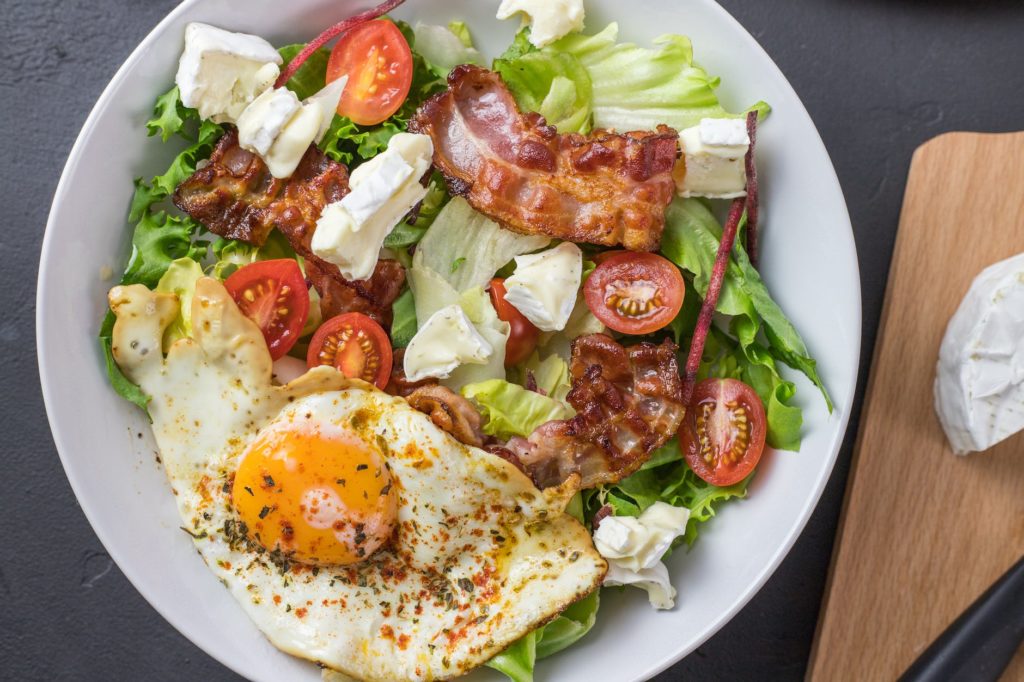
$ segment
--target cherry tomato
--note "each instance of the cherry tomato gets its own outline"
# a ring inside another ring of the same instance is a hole
[[[584,289],[587,305],[596,317],[609,328],[622,333],[637,335],[648,334],[664,327],[675,318],[681,308],[685,291],[684,281],[677,267],[665,258],[655,254],[623,251],[602,260],[587,280]]]
[[[526,360],[533,352],[539,340],[540,330],[527,319],[520,311],[505,300],[506,290],[503,279],[496,278],[491,280],[490,287],[490,297],[499,318],[509,323],[511,328],[510,335],[506,345],[505,366],[510,367]]]
[[[345,75],[349,77],[337,109],[338,113],[361,125],[373,125],[381,122],[393,115],[407,98],[412,83],[413,63],[411,49],[401,32],[392,21],[379,19],[361,24],[343,34],[333,49],[328,62],[326,82],[331,82]]]
[[[347,377],[361,379],[382,389],[386,386],[391,374],[393,359],[392,350],[387,334],[379,324],[364,314],[352,312],[335,316],[322,324],[312,338],[307,356],[307,365],[311,368],[323,365],[333,366]]]
[[[761,400],[750,386],[736,379],[711,379],[703,380],[695,389],[692,401],[687,410],[680,433],[680,449],[690,467],[700,478],[716,486],[730,486],[742,480],[756,467],[764,449],[766,434],[766,416]]]
[[[306,280],[296,261],[291,259],[278,259],[255,262],[242,267],[227,278],[224,285],[243,313],[260,327],[268,346],[272,358],[276,360],[287,354],[297,341],[308,317],[310,302]]]

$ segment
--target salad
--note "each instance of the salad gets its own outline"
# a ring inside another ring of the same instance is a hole
[[[663,559],[682,545],[690,547],[723,502],[744,497],[765,449],[800,450],[802,415],[783,365],[804,374],[832,407],[813,358],[758,274],[759,211],[755,142],[771,109],[763,101],[731,113],[716,98],[717,79],[696,64],[688,37],[666,34],[648,48],[623,41],[616,23],[588,32],[582,0],[502,0],[497,17],[523,20],[515,39],[493,61],[485,59],[465,22],[413,26],[388,16],[402,1],[393,0],[343,20],[307,44],[272,46],[261,37],[190,23],[174,86],[157,99],[146,133],[181,149],[164,174],[136,180],[129,211],[132,251],[99,332],[111,386],[150,416],[161,450],[194,449],[199,436],[168,435],[173,406],[210,387],[182,380],[170,390],[146,372],[129,320],[158,308],[166,315],[157,346],[167,365],[197,343],[212,358],[207,306],[227,299],[225,349],[241,348],[251,325],[232,322],[235,309],[259,329],[257,358],[273,359],[273,384],[247,393],[252,415],[302,382],[367,393],[360,401],[393,400],[374,410],[444,431],[446,457],[499,462],[516,481],[509,496],[540,491],[583,532],[563,541],[594,560],[596,585],[641,587],[655,609],[672,608],[677,596]],[[231,471],[224,474],[224,546],[267,559],[287,583],[303,575],[372,563],[390,551],[401,558],[404,532],[389,525],[422,513],[402,495],[416,489],[393,458],[401,433],[378,429],[372,466],[392,477],[329,562],[305,545],[290,520],[273,540],[252,530],[288,505],[239,502],[247,464],[289,444],[265,439],[276,423],[269,417],[231,434]],[[544,606],[550,617],[504,629],[503,646],[477,632],[472,656],[454,640],[441,668],[391,668],[378,674],[430,680],[486,663],[517,681],[532,679],[535,662],[579,642],[599,617],[600,594],[581,573],[576,584]],[[377,679],[374,667],[344,669],[298,645],[285,646],[249,604],[250,614],[278,646],[355,677]],[[545,522],[494,513],[476,535],[494,537]],[[475,576],[456,579],[467,609],[480,607],[485,589]],[[215,537],[197,522],[189,529],[208,564],[229,564],[202,549]],[[279,494],[280,486],[264,463],[252,480]],[[414,633],[396,650],[433,646]],[[369,412],[357,411],[342,417],[355,430]],[[384,589],[404,603],[404,586]],[[347,479],[333,472],[341,498]],[[294,513],[310,517],[308,499]],[[383,529],[374,539],[368,518]],[[452,556],[477,553],[471,544]]]

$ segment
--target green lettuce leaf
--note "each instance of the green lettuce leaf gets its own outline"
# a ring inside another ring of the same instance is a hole
[[[115,361],[112,352],[112,331],[116,319],[112,311],[108,310],[101,325],[99,338],[104,356],[106,371],[111,385],[117,394],[136,405],[145,412],[148,419],[148,404],[151,399],[139,386],[131,382],[123,373]]]
[[[688,38],[678,35],[665,35],[654,40],[654,49],[643,48],[629,43],[618,43],[618,25],[612,22],[600,33],[589,36],[577,33],[567,35],[541,52],[572,54],[586,69],[592,83],[593,126],[623,130],[652,129],[662,123],[681,130],[698,124],[701,119],[744,116],[746,112],[732,114],[722,107],[715,92],[720,80],[709,76],[706,71],[694,63],[692,45]],[[767,104],[760,102],[750,107],[764,117],[770,110]]]
[[[393,348],[405,348],[414,336],[417,330],[417,320],[412,289],[406,288],[404,292],[396,299],[393,305],[393,321],[391,329],[391,339]]]
[[[141,283],[153,289],[174,260],[181,258],[201,260],[206,252],[206,243],[193,241],[193,237],[200,229],[200,225],[190,218],[171,215],[165,212],[151,213],[147,212],[137,224],[133,232],[132,243],[133,248],[129,263],[122,280],[123,284]]]
[[[526,437],[539,426],[549,421],[570,418],[575,413],[566,404],[513,383],[499,379],[464,385],[461,390],[462,395],[476,404],[485,420],[483,427],[484,433],[506,440],[514,436]]]
[[[745,497],[747,488],[754,473],[735,485],[724,487],[715,486],[704,481],[695,474],[681,457],[677,439],[673,438],[653,453],[651,458],[641,470],[612,486],[587,492],[585,503],[588,518],[592,516],[602,504],[610,504],[618,515],[637,516],[657,501],[689,509],[690,516],[685,533],[679,541],[692,545],[698,535],[699,526],[712,518],[721,503],[731,499]]]
[[[166,272],[162,275],[155,288],[157,292],[173,293],[179,297],[179,312],[176,318],[165,330],[163,340],[163,347],[165,352],[177,340],[190,337],[192,332],[191,317],[192,301],[196,283],[204,274],[201,265],[195,260],[186,257],[177,259],[171,262]]]
[[[453,67],[463,64],[481,64],[481,53],[473,45],[468,29],[465,24],[453,22],[449,27],[418,23],[414,30],[416,51],[421,55],[433,73],[441,77],[446,77]]]
[[[522,235],[506,229],[476,211],[462,197],[455,197],[446,204],[418,245],[416,256],[423,265],[444,277],[456,292],[460,293],[476,287],[485,287],[500,268],[516,256],[538,250],[550,243],[548,236]],[[451,267],[462,258],[458,267]]]
[[[154,109],[154,116],[146,124],[148,136],[159,135],[164,143],[174,134],[181,134],[187,121],[191,119],[199,120],[197,110],[187,108],[181,103],[179,90],[177,86],[158,97]]]
[[[326,84],[326,74],[330,51],[326,49],[320,49],[312,54],[284,86],[295,93],[301,101],[320,91]],[[292,61],[305,46],[305,44],[292,44],[277,49],[284,61],[282,71]]]
[[[505,674],[514,682],[533,682],[536,661],[545,658],[561,651],[574,644],[590,631],[596,621],[597,612],[599,605],[599,590],[595,590],[588,596],[570,606],[554,620],[542,627],[524,636],[499,655],[494,657],[487,665]]]
[[[575,56],[564,52],[543,50],[528,52],[513,59],[496,59],[492,68],[500,74],[514,96],[521,110],[539,113],[560,132],[588,132],[591,126],[592,85],[589,73]]]
[[[702,366],[703,376],[733,377],[741,379],[755,388],[766,407],[768,423],[768,444],[779,449],[799,449],[802,418],[797,407],[792,402],[796,387],[782,377],[776,364],[778,360],[804,373],[820,390],[830,411],[832,404],[807,348],[799,334],[773,299],[738,241],[726,271],[726,277],[716,310],[720,313],[731,317],[728,336],[718,330],[712,333],[705,348]],[[692,286],[701,298],[706,293],[719,243],[721,226],[709,208],[698,199],[676,199],[667,210],[661,253],[692,275]],[[695,305],[688,305],[673,323],[671,328],[678,342],[692,332],[696,314]]]

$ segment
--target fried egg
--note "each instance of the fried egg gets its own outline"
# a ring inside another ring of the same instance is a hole
[[[117,318],[113,334],[113,354],[122,371],[149,395],[154,434],[185,526],[206,563],[272,643],[287,652],[364,681],[450,679],[478,666],[597,587],[608,569],[583,526],[564,512],[574,482],[541,492],[513,465],[482,450],[459,443],[404,401],[321,366],[282,386],[273,384],[271,359],[258,327],[243,316],[220,282],[205,277],[198,282],[192,304],[193,338],[180,340],[163,357],[160,339],[179,311],[176,297],[136,285],[113,288],[108,299]]]

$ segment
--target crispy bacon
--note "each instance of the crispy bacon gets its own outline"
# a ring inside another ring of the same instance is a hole
[[[348,174],[345,166],[328,158],[314,145],[310,146],[293,175],[286,179],[273,178],[260,156],[239,147],[237,130],[229,128],[215,147],[208,162],[178,186],[173,198],[175,205],[218,235],[261,246],[275,226],[285,235],[295,250],[306,260],[308,276],[321,297],[321,309],[325,318],[345,312],[363,312],[387,327],[391,323],[391,304],[399,294],[404,282],[404,268],[395,261],[380,261],[371,279],[361,282],[345,280],[335,266],[315,256],[310,247],[313,231],[324,207],[348,194]]]
[[[481,427],[481,417],[479,413],[469,401],[445,387],[438,385],[419,387],[406,397],[411,407],[429,415],[432,421],[440,428],[446,431],[462,443],[480,448],[484,443]]]
[[[349,281],[342,277],[335,266],[318,258],[306,256],[306,275],[320,296],[321,317],[325,320],[345,312],[359,312],[369,316],[386,328],[390,327],[392,319],[392,304],[401,292],[405,279],[405,269],[396,260],[384,259],[379,260],[370,279],[363,281]]]
[[[449,88],[421,105],[410,125],[410,130],[429,134],[434,142],[434,164],[445,176],[452,194],[463,195],[474,208],[516,231],[529,234],[539,233],[565,240],[606,245],[622,245],[631,250],[650,251],[658,248],[664,226],[664,211],[676,191],[671,173],[677,156],[678,134],[670,128],[660,125],[657,132],[647,131],[620,134],[598,129],[589,135],[559,134],[536,113],[521,114],[512,96],[498,74],[476,66],[464,65],[454,68],[448,78]]]
[[[514,438],[506,445],[540,488],[557,486],[574,473],[580,473],[582,489],[618,481],[640,468],[652,451],[664,444],[678,429],[684,413],[675,344],[667,340],[660,345],[644,343],[625,348],[606,335],[595,334],[578,338],[574,343],[570,370],[574,384],[566,400],[578,411],[572,419],[547,422],[540,426],[526,439]]]
[[[207,163],[177,187],[173,198],[174,204],[219,236],[262,246],[273,227],[277,227],[292,240],[302,241],[308,231],[310,237],[322,210],[328,204],[341,199],[348,193],[348,175],[346,167],[327,158],[315,146],[311,146],[290,179],[278,179],[273,177],[260,157],[240,147],[236,130],[230,127],[216,145]]]

